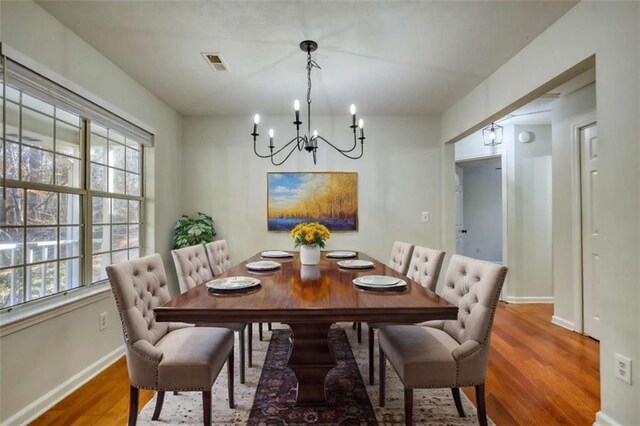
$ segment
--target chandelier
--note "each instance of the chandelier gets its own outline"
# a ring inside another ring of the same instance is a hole
[[[307,94],[306,98],[307,106],[307,133],[301,136],[300,127],[303,123],[300,119],[300,102],[296,98],[294,105],[296,136],[277,150],[274,144],[274,129],[269,129],[269,154],[260,154],[257,150],[258,125],[260,121],[259,113],[255,115],[252,136],[253,137],[254,153],[261,158],[270,158],[271,163],[276,166],[283,164],[296,150],[300,151],[304,150],[312,154],[314,165],[316,164],[316,154],[318,147],[318,141],[322,141],[344,156],[351,159],[358,159],[362,157],[364,146],[364,119],[356,119],[356,108],[354,104],[350,105],[351,121],[350,127],[353,133],[353,146],[348,149],[341,149],[319,134],[317,130],[311,131],[311,73],[313,68],[322,68],[311,57],[311,53],[318,49],[318,45],[315,41],[305,40],[300,43],[300,49],[307,53]],[[360,140],[360,149],[357,155],[355,151]],[[274,160],[277,156],[281,161]],[[356,135],[359,128],[359,137]]]
[[[493,121],[491,124],[482,129],[482,133],[483,141],[485,146],[494,146],[498,145],[502,143],[503,133],[503,127]]]

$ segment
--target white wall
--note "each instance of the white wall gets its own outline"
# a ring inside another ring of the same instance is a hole
[[[502,172],[495,167],[501,168],[501,161],[498,159],[482,166],[469,166],[465,163],[461,164],[464,170],[463,185],[463,196],[464,228],[468,231],[465,235],[465,255],[486,261],[502,261]]]
[[[574,7],[442,116],[442,142],[446,143],[495,115],[503,114],[510,106],[580,62],[595,54],[597,77],[597,115],[600,149],[600,202],[602,242],[601,277],[608,291],[602,294],[602,338],[600,346],[601,410],[596,417],[599,424],[640,424],[640,368],[633,369],[632,387],[616,379],[614,373],[614,353],[626,354],[637,363],[640,358],[640,231],[640,143],[640,130],[638,126],[640,115],[640,2],[581,2]],[[453,148],[443,151],[443,241],[449,250],[456,246],[453,236],[455,213],[454,163]]]
[[[179,204],[175,200],[181,189],[179,140],[181,136],[181,117],[175,112],[31,0],[20,2],[2,2],[1,27],[1,42],[54,73],[61,79],[87,91],[143,122],[155,132],[157,147],[146,151],[146,190],[149,200],[145,217],[147,252],[160,252],[167,263],[173,222],[179,214]],[[7,335],[0,338],[0,387],[2,394],[0,405],[0,420],[5,421],[17,412],[35,402],[33,409],[45,408],[49,400],[44,394],[63,384],[77,384],[84,369],[107,356],[123,344],[117,312],[109,291],[95,302]],[[98,332],[98,314],[104,311],[108,312],[108,329]]]
[[[184,119],[183,131],[185,180],[195,184],[185,188],[183,195],[184,213],[201,211],[213,214],[219,238],[228,239],[233,260],[238,262],[259,251],[267,249],[294,249],[288,233],[267,231],[266,212],[266,175],[268,171],[358,171],[359,232],[333,233],[327,245],[327,249],[349,249],[360,250],[387,262],[394,239],[437,248],[440,246],[440,218],[439,119],[434,117],[366,117],[366,139],[364,158],[355,161],[346,159],[329,147],[321,145],[318,150],[318,164],[314,166],[307,152],[295,153],[283,166],[273,167],[268,160],[260,159],[254,155],[250,135],[252,127],[251,117],[217,117],[207,118],[189,117]],[[351,143],[347,116],[335,117],[314,117],[314,126],[329,140],[346,148]],[[293,135],[292,117],[263,117],[260,127],[263,135],[258,152],[266,152],[266,130],[272,126],[276,132],[276,145],[281,146],[283,138]],[[421,223],[420,211],[430,211],[430,223]]]
[[[596,84],[592,84],[557,100],[552,103],[553,159],[553,221],[554,225],[553,242],[553,274],[555,299],[554,310],[555,320],[574,329],[580,329],[582,321],[580,308],[581,300],[581,266],[576,272],[574,265],[582,263],[581,238],[581,226],[574,213],[575,208],[580,219],[580,204],[574,206],[574,201],[580,197],[578,182],[573,175],[578,172],[579,165],[576,161],[579,150],[573,139],[572,126],[585,124],[584,120],[590,121],[596,117]]]

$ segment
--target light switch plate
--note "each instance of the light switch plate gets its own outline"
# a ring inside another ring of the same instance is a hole
[[[427,211],[423,211],[421,214],[421,221],[425,223],[429,222],[429,212]]]
[[[631,385],[631,359],[620,354],[616,353],[615,356],[615,377],[628,384]]]

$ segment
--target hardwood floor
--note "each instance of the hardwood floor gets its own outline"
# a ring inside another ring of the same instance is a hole
[[[488,415],[499,425],[525,424],[534,425],[576,424],[581,425],[592,424],[600,407],[599,364],[599,344],[592,339],[563,329],[551,324],[552,305],[510,305],[500,303],[493,331],[488,375],[486,385],[486,399]],[[125,425],[128,413],[128,382],[126,364],[123,358],[59,403],[32,424],[41,425]],[[153,392],[143,390],[140,394],[140,407],[144,406],[153,396]],[[473,387],[464,391],[470,399],[475,402]]]

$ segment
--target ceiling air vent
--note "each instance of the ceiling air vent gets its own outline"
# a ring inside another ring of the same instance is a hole
[[[202,52],[201,54],[206,61],[209,65],[215,72],[222,71],[228,71],[228,68],[224,61],[219,53],[213,52]]]

